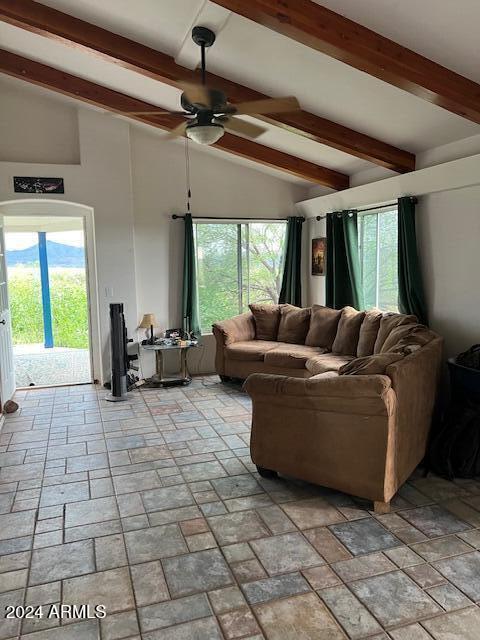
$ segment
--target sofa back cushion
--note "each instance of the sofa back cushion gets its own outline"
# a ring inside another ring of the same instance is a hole
[[[359,338],[360,329],[365,317],[365,312],[358,311],[352,307],[347,306],[343,308],[336,333],[335,339],[332,346],[332,353],[344,355],[356,355]]]
[[[311,308],[301,308],[288,304],[282,304],[280,307],[280,320],[278,329],[277,340],[281,342],[304,345],[310,324]]]
[[[400,353],[388,353],[366,356],[355,359],[343,365],[337,372],[341,375],[384,375],[388,366],[396,362],[404,357],[404,355]]]
[[[360,328],[359,337],[357,348],[357,357],[362,357],[372,355],[374,351],[375,342],[377,338],[378,333],[382,316],[382,312],[378,309],[372,309],[366,312],[365,317]]]
[[[402,325],[419,323],[415,315],[404,315],[396,313],[388,313],[383,315],[380,322],[380,326],[374,346],[374,354],[380,353],[387,338],[394,329]]]
[[[250,304],[249,307],[254,317],[256,330],[255,335],[256,339],[259,340],[276,341],[280,319],[280,305],[258,304]]]
[[[337,310],[314,304],[312,307],[310,322],[310,326],[304,343],[309,346],[316,346],[331,349],[336,336],[337,328],[341,314],[341,310]]]
[[[399,326],[392,330],[382,346],[380,353],[389,352],[399,352],[407,354],[416,351],[437,336],[424,325],[416,324],[406,324]]]

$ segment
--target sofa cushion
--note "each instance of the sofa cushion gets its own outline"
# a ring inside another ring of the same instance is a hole
[[[326,371],[326,372],[312,376],[308,380],[322,379],[338,377],[339,373],[335,371]]]
[[[400,325],[393,330],[386,339],[381,349],[380,353],[389,352],[395,352],[410,353],[420,348],[435,338],[435,334],[423,325],[415,324]]]
[[[277,340],[280,342],[304,345],[306,336],[309,329],[311,310],[310,308],[301,308],[288,304],[282,304],[280,307],[280,321],[278,331]]]
[[[212,326],[213,333],[217,336],[221,336],[223,344],[226,346],[238,341],[242,341],[253,340],[255,337],[255,324],[253,316],[250,312],[247,312],[224,321],[214,323]]]
[[[416,317],[412,315],[406,315],[395,313],[388,313],[383,315],[380,322],[380,326],[374,347],[374,354],[380,353],[386,339],[395,328],[402,325],[411,324],[416,324],[418,321]]]
[[[249,307],[254,317],[256,330],[256,340],[262,340],[269,341],[277,340],[277,336],[280,319],[280,305],[262,304],[250,304]]]
[[[336,355],[328,353],[323,355],[318,355],[310,358],[306,363],[306,368],[314,375],[320,374],[329,371],[337,371],[344,365],[353,360],[353,356],[345,355]]]
[[[384,353],[357,358],[342,366],[338,372],[341,375],[374,375],[378,374],[382,375],[386,373],[386,370],[389,365],[403,358],[405,356],[400,353],[388,353]]]
[[[379,309],[374,308],[366,312],[365,317],[360,328],[359,337],[357,348],[357,357],[365,357],[363,356],[373,355],[375,342],[378,334],[381,319],[383,314]]]
[[[301,369],[305,368],[306,362],[313,357],[318,355],[325,351],[325,349],[316,347],[311,347],[303,345],[297,345],[285,343],[277,343],[276,348],[268,351],[265,355],[265,363],[271,366],[288,368]]]
[[[227,358],[231,360],[248,361],[263,361],[266,353],[278,346],[277,341],[250,340],[252,341],[241,341],[231,344],[225,348],[225,354]]]
[[[332,353],[344,355],[356,355],[359,337],[360,328],[365,316],[365,312],[358,311],[352,307],[347,306],[342,311],[337,330],[336,336],[332,346]]]
[[[337,310],[319,305],[313,305],[311,313],[310,326],[305,341],[306,346],[312,346],[323,347],[331,350],[336,335],[337,329],[341,314],[341,310]]]

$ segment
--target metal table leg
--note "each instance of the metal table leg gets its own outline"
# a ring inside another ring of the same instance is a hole
[[[156,350],[155,352],[156,368],[156,376],[158,377],[158,381],[161,382],[162,381],[164,377],[163,368],[163,354],[161,350]]]

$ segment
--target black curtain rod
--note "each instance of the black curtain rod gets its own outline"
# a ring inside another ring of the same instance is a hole
[[[246,220],[253,221],[257,220],[286,221],[288,218],[259,218],[243,217],[233,216],[230,218],[226,217],[212,216],[192,216],[192,219],[217,220]],[[173,214],[171,219],[185,219],[185,215],[181,215]],[[302,222],[306,219],[302,217]]]
[[[360,213],[363,212],[379,209],[398,204],[398,200],[390,202],[380,205],[364,208],[356,209],[352,209],[352,211],[356,211]],[[326,218],[328,214],[322,216],[316,216],[316,220],[319,221]],[[415,204],[418,204],[418,199],[413,196],[409,199]],[[335,213],[334,211],[330,213]]]

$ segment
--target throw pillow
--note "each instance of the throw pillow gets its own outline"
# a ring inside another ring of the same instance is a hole
[[[305,341],[306,346],[316,346],[331,349],[336,335],[337,329],[341,314],[341,310],[337,310],[319,305],[313,305],[310,320],[310,326]]]
[[[393,330],[394,329],[399,326],[409,324],[414,324],[418,322],[417,318],[412,315],[406,315],[395,313],[388,313],[383,315],[380,322],[380,326],[375,344],[373,353],[375,354],[380,353],[383,345],[386,339]]]
[[[393,330],[386,339],[381,349],[380,353],[389,352],[397,352],[410,353],[420,348],[432,340],[436,336],[428,328],[423,325],[415,324],[408,324],[406,325],[401,325]]]
[[[304,345],[307,333],[309,329],[311,308],[301,308],[288,304],[284,304],[280,306],[280,320],[277,339],[280,342]]]
[[[258,304],[250,304],[249,307],[254,317],[256,329],[256,339],[261,340],[276,341],[280,319],[280,305]]]
[[[382,316],[382,312],[377,309],[372,309],[366,312],[365,317],[360,328],[359,338],[357,348],[357,357],[362,357],[372,355],[374,351],[374,346],[378,333]]]
[[[388,366],[404,357],[404,355],[400,353],[383,353],[381,354],[373,355],[357,358],[346,364],[341,367],[338,372],[341,375],[368,375],[385,374]]]
[[[360,329],[365,317],[365,312],[358,311],[352,307],[347,306],[342,311],[337,330],[336,336],[332,346],[332,352],[337,354],[346,355],[356,355],[359,338]]]

